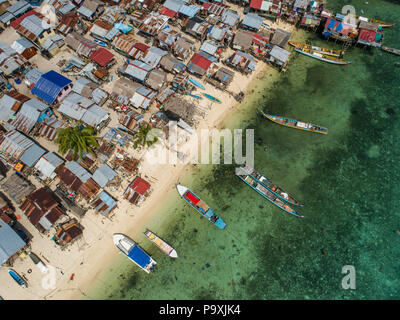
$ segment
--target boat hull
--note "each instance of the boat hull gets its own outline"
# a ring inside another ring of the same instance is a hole
[[[204,217],[210,222],[212,223],[222,230],[224,230],[226,226],[226,223],[210,208],[188,188],[184,186],[180,185],[177,185],[177,190],[180,195],[192,208]],[[198,200],[198,203],[202,203],[207,210],[203,209],[196,205],[190,200],[187,198],[190,193],[190,197],[192,197],[197,200]]]
[[[337,65],[347,65],[351,63],[350,61],[346,61],[338,59],[335,60],[322,57],[316,56],[311,53],[307,52],[304,51],[299,49],[295,49],[295,51],[302,54],[315,59],[329,63]]]
[[[27,288],[27,284],[26,282],[17,272],[12,269],[9,270],[9,274],[14,280],[14,281],[18,283],[21,287],[26,288]]]
[[[271,189],[271,188],[266,181],[272,184],[272,182],[267,178],[258,173],[255,169],[250,167],[252,171],[253,171],[261,176],[261,179],[256,178],[253,174],[252,175],[246,167],[242,167],[242,169],[246,171],[250,176],[252,178],[258,182],[276,196],[282,200],[290,204],[295,205],[301,207],[305,206],[304,205],[295,200],[294,197],[279,187],[277,187],[287,194],[289,198],[293,199],[292,201],[282,196],[278,193]]]
[[[325,131],[312,130],[312,129],[295,126],[279,122],[280,121],[274,120],[277,119],[283,119],[288,120],[288,123],[294,123],[298,122],[298,121],[291,119],[282,117],[274,116],[263,113],[263,116],[273,122],[283,126],[296,129],[310,132],[323,134],[327,134],[328,132],[329,131],[325,128],[318,126],[316,127],[323,128]]]
[[[339,50],[335,50],[329,49],[313,46],[309,44],[302,43],[289,41],[289,44],[293,46],[298,49],[307,48],[305,49],[310,49],[314,51],[322,54],[329,55],[335,57],[340,57],[343,53],[343,51]]]
[[[153,259],[142,249],[137,245],[137,243],[127,236],[123,234],[118,233],[113,235],[113,241],[115,245],[119,250],[122,253],[130,260],[135,264],[141,269],[147,273],[152,272],[157,263],[154,259]]]
[[[149,230],[145,230],[147,231],[144,233],[146,237],[156,245],[159,249],[172,258],[177,258],[178,256],[176,250],[170,245],[165,241],[155,234]]]
[[[240,174],[238,174],[242,168],[240,167],[238,168],[236,168],[236,176],[238,177],[249,186],[254,190],[260,195],[264,198],[266,199],[280,209],[287,213],[295,216],[301,218],[305,217],[301,215],[295,211],[290,211],[281,206],[280,206],[256,188],[245,180]],[[256,181],[251,178],[251,177],[249,178],[253,180],[251,181]]]

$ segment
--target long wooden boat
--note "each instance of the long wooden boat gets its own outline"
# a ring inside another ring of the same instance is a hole
[[[189,81],[196,86],[204,90],[205,90],[205,87],[198,81],[192,78],[189,78]]]
[[[387,52],[395,54],[400,56],[400,49],[397,49],[385,46],[381,46],[381,49]]]
[[[26,288],[27,288],[27,283],[23,278],[23,277],[18,274],[15,270],[11,269],[9,270],[9,274],[21,287]]]
[[[222,103],[220,102],[222,101],[217,98],[213,96],[206,93],[203,93],[204,96],[208,99],[212,101],[214,101],[220,103]]]
[[[283,117],[270,115],[268,114],[263,113],[263,116],[268,119],[278,124],[289,127],[301,130],[313,132],[317,133],[326,134],[328,133],[328,129],[314,124],[302,122],[295,120]]]
[[[29,255],[31,259],[42,273],[46,273],[48,269],[47,267],[37,255],[32,252],[29,252]]]
[[[313,45],[304,43],[289,41],[289,44],[299,49],[310,49],[316,52],[327,55],[337,57],[341,57],[344,53],[344,51],[342,50],[336,50],[325,48],[314,46]]]
[[[113,241],[116,247],[126,256],[134,263],[144,271],[148,273],[152,272],[156,266],[156,261],[149,256],[143,249],[138,246],[136,242],[124,234],[117,233],[113,235]]]
[[[247,172],[250,176],[258,182],[260,183],[270,191],[284,201],[293,205],[300,206],[304,206],[304,205],[297,201],[294,197],[277,185],[271,182],[269,179],[258,172],[253,168],[247,164],[243,164],[242,166],[243,170]]]
[[[303,216],[297,212],[286,203],[284,202],[276,195],[269,190],[263,185],[259,182],[252,178],[250,174],[245,170],[241,167],[237,167],[235,173],[238,177],[248,185],[259,194],[282,210],[297,217],[303,218]]]
[[[212,223],[214,224],[219,228],[223,230],[226,226],[226,224],[210,207],[197,196],[187,187],[181,185],[177,185],[177,190],[181,197],[195,209],[199,213]]]
[[[145,233],[144,233],[147,238],[151,241],[160,249],[166,254],[172,258],[177,258],[178,256],[176,250],[166,242],[151,231],[147,229]]]
[[[305,48],[301,49],[295,48],[295,51],[300,53],[318,60],[334,64],[341,65],[347,65],[351,63],[350,61],[346,61],[342,59],[328,55],[324,54],[322,54],[313,50]]]
[[[389,28],[394,26],[394,23],[387,22],[375,19],[365,17],[357,15],[352,15],[361,21],[369,22],[379,24],[377,25],[383,28]]]

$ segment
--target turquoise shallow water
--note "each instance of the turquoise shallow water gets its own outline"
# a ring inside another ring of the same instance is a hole
[[[158,262],[159,268],[154,274],[147,275],[121,256],[99,276],[87,294],[87,298],[116,299],[399,299],[400,254],[399,171],[399,119],[400,57],[376,50],[353,48],[346,53],[346,58],[352,61],[351,65],[343,67],[326,64],[303,56],[294,56],[289,69],[271,88],[267,78],[252,106],[244,106],[224,126],[230,128],[254,128],[256,138],[264,141],[255,147],[255,168],[289,191],[307,205],[299,210],[307,217],[300,220],[276,208],[253,191],[234,175],[234,166],[197,166],[183,181],[204,199],[227,222],[228,228],[222,232],[197,214],[178,197],[168,200],[161,210],[168,216],[167,222],[153,230],[176,247],[179,257],[176,261],[166,257],[144,238],[136,239]],[[368,16],[397,23],[395,27],[385,32],[385,45],[400,47],[400,5],[393,1],[353,1],[330,1],[330,7],[338,11],[345,4],[351,4]],[[259,107],[270,113],[312,122],[329,128],[329,135],[318,135],[282,127],[261,118],[256,111]],[[353,265],[356,270],[356,290],[343,290],[341,285],[343,265]],[[306,37],[314,43],[327,46],[326,42],[311,33],[299,32],[298,38]],[[331,42],[330,47],[340,47]]]

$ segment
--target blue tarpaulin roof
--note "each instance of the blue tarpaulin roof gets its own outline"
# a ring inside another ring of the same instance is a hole
[[[52,70],[42,75],[32,90],[32,93],[47,102],[51,104],[55,101],[58,95],[63,88],[72,82],[71,80],[56,72]]]
[[[140,248],[136,245],[131,249],[131,250],[128,255],[128,257],[129,257],[133,260],[140,266],[143,268],[145,268],[150,262],[150,257]]]

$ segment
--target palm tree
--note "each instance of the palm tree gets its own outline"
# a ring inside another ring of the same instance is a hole
[[[69,150],[73,150],[73,159],[79,154],[80,158],[84,154],[89,152],[95,155],[94,149],[99,146],[97,141],[97,137],[93,136],[96,132],[94,128],[90,126],[83,127],[79,124],[78,126],[61,129],[57,132],[57,137],[55,140],[56,143],[59,143],[59,147],[58,151],[63,155],[69,151]]]
[[[139,145],[144,146],[150,146],[157,142],[158,141],[158,137],[156,137],[151,126],[148,124],[144,125],[146,126],[140,125],[139,126],[139,131],[135,133],[134,140],[134,144],[133,146],[135,150]]]

